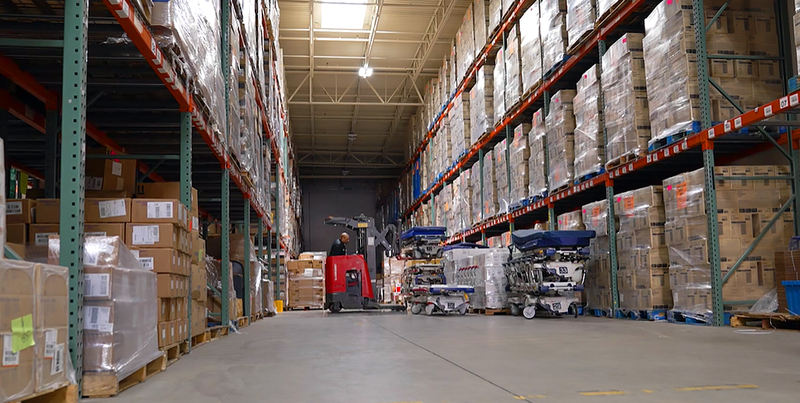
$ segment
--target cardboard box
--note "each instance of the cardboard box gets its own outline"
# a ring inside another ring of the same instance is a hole
[[[206,286],[207,281],[206,277],[206,273],[204,268],[198,265],[191,265],[191,274],[190,278],[191,286],[190,294],[192,299],[200,301],[205,301],[207,297]]]
[[[85,202],[85,221],[95,223],[124,223],[131,222],[131,205],[132,201],[128,198],[87,198]]]
[[[1,260],[0,265],[0,321],[0,343],[3,353],[0,363],[0,398],[21,397],[35,392],[35,347],[30,347],[20,351],[16,354],[11,354],[11,324],[12,320],[29,315],[36,318],[35,307],[36,291],[35,264],[31,263]],[[35,323],[29,323],[31,327],[36,330]]]
[[[206,241],[200,237],[199,233],[193,231],[191,236],[193,237],[192,242],[192,264],[198,264],[204,260],[206,252]]]
[[[172,320],[172,300],[164,298],[158,298],[158,322],[166,322]]]
[[[179,274],[183,275],[185,270],[180,264],[179,259],[180,252],[174,249],[157,249],[143,248],[138,250],[138,258],[144,267],[157,273],[162,274]]]
[[[36,202],[35,200],[23,199],[8,199],[6,202],[6,224],[18,224],[23,223],[30,224],[34,222]]]
[[[59,236],[59,224],[31,224],[29,227],[29,233],[28,244],[35,246],[47,246],[49,241],[50,236]]]
[[[168,346],[170,344],[169,339],[170,332],[169,331],[169,322],[165,322],[161,323],[158,323],[158,347],[161,348]]]
[[[180,182],[156,182],[154,183],[141,183],[136,185],[136,195],[143,198],[158,199],[168,199],[181,200],[181,193]],[[191,190],[190,216],[199,216],[198,193],[197,189],[193,188]],[[193,230],[198,230],[194,228],[189,228]]]
[[[206,327],[206,311],[205,304],[201,301],[196,301],[192,300],[191,325],[191,332],[190,332],[193,337],[203,333]]]
[[[6,243],[23,244],[21,245],[27,244],[29,239],[28,232],[28,224],[21,223],[23,224],[6,224]]]
[[[132,209],[131,221],[138,223],[170,223],[175,224],[183,228],[187,228],[188,218],[188,214],[186,209],[178,200],[170,199],[136,199],[132,201]]]
[[[125,244],[131,249],[148,248],[177,248],[179,244],[179,233],[180,229],[177,225],[163,223],[159,224],[137,223],[127,223],[126,228]]]
[[[175,275],[169,274],[157,274],[157,298],[173,298],[178,297],[177,287],[175,279]]]
[[[37,372],[37,391],[43,391],[67,381],[66,357],[69,353],[68,344],[69,312],[69,270],[65,267],[37,264],[36,269],[37,295],[36,338]]]
[[[124,242],[126,234],[125,233],[125,224],[119,223],[84,223],[84,236],[87,237],[93,236],[112,237],[117,236]]]
[[[60,199],[36,199],[36,213],[35,222],[38,224],[58,224],[60,221]]]
[[[125,192],[125,197],[132,197],[135,190],[136,179],[136,175],[138,171],[136,160],[124,160],[102,159],[92,158],[90,157],[86,159],[85,172],[85,189],[88,191],[121,191]],[[107,150],[101,149],[87,150],[88,154],[108,154]]]

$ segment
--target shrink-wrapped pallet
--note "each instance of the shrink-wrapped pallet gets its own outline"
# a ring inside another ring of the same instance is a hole
[[[497,214],[507,213],[509,209],[509,179],[508,172],[509,166],[508,155],[507,139],[504,139],[496,145],[493,151],[494,156],[495,190],[497,201]]]
[[[475,77],[476,81],[469,94],[470,118],[470,135],[469,144],[475,144],[480,138],[484,134],[492,130],[494,126],[494,91],[493,82],[494,66],[490,65],[483,65],[477,71]]]
[[[581,39],[594,30],[596,18],[595,0],[567,0],[567,11],[566,20],[568,39],[568,47],[571,48],[579,44]]]
[[[529,162],[529,197],[541,197],[547,195],[548,190],[547,181],[548,174],[546,167],[547,139],[546,127],[543,110],[535,111],[532,120],[532,125],[528,137],[530,153]]]
[[[494,105],[493,109],[494,115],[491,126],[493,127],[499,123],[505,114],[507,106],[505,100],[505,82],[506,78],[505,69],[505,64],[504,49],[500,48],[496,56],[495,61],[493,77],[493,97]]]
[[[573,100],[575,120],[575,154],[574,165],[575,175],[578,180],[587,175],[601,172],[604,167],[605,159],[605,150],[603,130],[603,106],[600,99],[600,77],[598,65],[593,65],[581,78],[577,84],[577,94]]]
[[[550,192],[571,185],[574,179],[574,141],[575,119],[573,112],[573,99],[576,94],[576,90],[562,90],[551,96],[550,109],[546,119],[546,130],[548,161],[548,183]]]
[[[504,52],[505,66],[505,104],[506,108],[510,108],[519,102],[522,95],[522,81],[520,65],[521,63],[521,57],[519,37],[519,24],[514,24],[507,36],[506,40],[506,44]]]
[[[509,192],[510,196],[509,203],[514,204],[528,198],[529,172],[529,167],[530,149],[528,143],[528,134],[531,129],[531,125],[526,123],[521,123],[515,127],[513,139],[509,149],[510,183],[510,187]]]
[[[453,98],[453,105],[449,113],[449,122],[450,144],[452,156],[452,161],[457,161],[460,156],[465,152],[470,144],[470,133],[472,122],[470,111],[470,105],[469,96],[466,92]]]
[[[540,0],[540,22],[541,26],[540,30],[542,39],[543,67],[544,71],[548,71],[559,65],[563,61],[567,55],[566,6],[566,0]]]
[[[536,0],[522,15],[519,22],[521,57],[521,69],[523,94],[527,94],[533,89],[537,87],[541,81],[543,73],[542,68],[542,46],[540,34],[540,22],[539,7],[540,1]]]
[[[475,42],[473,24],[474,20],[473,9],[473,5],[470,3],[463,17],[461,26],[457,34],[457,44],[456,49],[458,57],[458,62],[457,73],[460,81],[466,74],[475,57]]]

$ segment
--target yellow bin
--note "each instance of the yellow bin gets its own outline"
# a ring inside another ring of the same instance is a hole
[[[281,300],[275,300],[274,303],[275,308],[277,313],[282,313],[283,311],[283,301]]]

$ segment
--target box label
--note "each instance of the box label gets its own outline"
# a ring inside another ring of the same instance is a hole
[[[110,315],[110,307],[99,307],[92,306],[88,307],[84,307],[84,330],[97,330],[103,332],[109,332],[113,330],[113,326],[109,323]]]
[[[152,270],[154,269],[154,258],[152,257],[142,257],[144,258],[139,258],[139,261],[145,269]]]
[[[88,232],[84,234],[86,238],[87,237],[103,237],[107,236],[107,233],[105,232]]]
[[[65,344],[61,343],[56,346],[55,351],[54,357],[52,359],[51,363],[50,376],[55,375],[61,373],[64,369],[64,360]]]
[[[85,190],[102,190],[103,182],[103,178],[101,177],[86,177],[85,180]]]
[[[44,359],[50,359],[54,358],[55,350],[56,350],[57,338],[58,331],[55,329],[47,329],[45,332],[45,342]]]
[[[8,202],[6,205],[6,215],[21,215],[22,213],[22,202]]]
[[[132,240],[132,245],[151,245],[159,242],[160,238],[159,230],[159,226],[155,225],[150,226],[137,226],[133,227],[132,234],[133,239]]]
[[[147,202],[147,218],[150,219],[173,218],[173,202]]]
[[[37,233],[35,236],[35,245],[38,246],[47,246],[49,241],[49,237],[52,235],[58,236],[58,233]]]
[[[109,297],[110,295],[109,288],[110,274],[104,273],[97,273],[93,274],[84,274],[85,296],[92,297]]]
[[[99,212],[100,219],[104,219],[113,217],[126,216],[126,210],[125,201],[121,199],[117,200],[103,201],[98,202]]]
[[[2,367],[14,367],[18,366],[20,361],[19,352],[15,353],[12,350],[12,334],[3,334],[3,348]]]
[[[122,165],[121,163],[116,161],[112,161],[111,173],[115,176],[121,176],[122,174]]]

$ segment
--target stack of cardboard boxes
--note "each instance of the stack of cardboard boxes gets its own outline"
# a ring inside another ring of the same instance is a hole
[[[511,0],[489,0],[488,9],[489,21],[488,32],[491,33],[496,31],[499,27],[502,20],[503,12],[503,2]]]
[[[453,105],[448,114],[449,126],[448,125],[451,147],[452,162],[457,160],[461,154],[465,152],[469,143],[469,139],[472,121],[471,120],[469,95],[465,93],[460,94],[453,99]]]
[[[504,139],[496,145],[493,150],[494,156],[495,190],[497,201],[497,207],[496,214],[508,213],[510,202],[509,196],[509,178],[508,173],[509,169],[508,162],[508,144],[507,139]]]
[[[296,260],[289,260],[287,267],[289,275],[288,296],[288,308],[308,308],[319,309],[323,308],[325,296],[324,281],[324,259],[316,258]]]
[[[473,4],[470,4],[467,9],[463,17],[461,26],[456,36],[457,68],[456,73],[459,79],[464,77],[475,57],[474,26]]]
[[[607,310],[612,309],[611,272],[608,230],[608,200],[601,200],[583,206],[581,211],[582,215],[582,221],[586,229],[595,231],[596,236],[590,243],[590,260],[586,262],[586,276],[584,284],[586,301],[589,308]]]
[[[670,268],[670,278],[676,310],[702,315],[710,315],[713,310],[708,245],[707,215],[705,209],[704,168],[664,180],[664,196],[666,208],[666,241],[669,248]],[[764,229],[791,195],[790,180],[744,180],[718,180],[715,185],[716,189],[721,270],[723,278]],[[793,215],[787,212],[781,215],[764,237],[722,287],[723,298],[726,303],[725,309],[745,309],[777,285],[774,253],[785,251],[793,232]],[[715,168],[715,176],[772,176],[789,174],[789,166],[726,166]]]
[[[548,191],[547,180],[547,171],[545,161],[547,149],[547,134],[545,120],[543,110],[539,109],[533,114],[531,129],[528,135],[530,154],[528,163],[529,179],[529,197],[539,197],[546,196]]]
[[[500,48],[494,60],[493,81],[493,109],[494,115],[489,126],[493,127],[500,123],[507,110],[508,106],[505,101],[506,99],[505,95],[506,85],[505,87],[506,78],[504,49]]]
[[[454,210],[458,221],[456,225],[459,231],[471,228],[473,221],[473,198],[474,190],[472,186],[470,178],[473,171],[471,169],[460,172],[461,173],[455,182],[457,186],[454,190]]]
[[[489,28],[489,1],[485,0],[473,0],[474,22],[474,40],[476,57],[482,51],[488,40]]]
[[[576,125],[574,139],[575,154],[574,165],[575,176],[579,180],[588,175],[601,172],[604,167],[605,159],[605,148],[603,132],[603,107],[600,96],[600,73],[598,65],[594,65],[585,72],[577,84],[577,93],[573,100],[575,120]]]
[[[565,58],[567,54],[567,41],[566,18],[567,7],[566,0],[540,0],[540,17],[542,43],[543,63],[543,67],[544,71],[548,71],[560,64]]]
[[[483,205],[482,218],[485,219],[492,217],[498,212],[498,199],[495,164],[495,150],[490,151],[485,153],[483,160],[483,169],[482,173],[483,179],[483,193]]]
[[[475,85],[469,93],[470,119],[470,132],[469,145],[474,144],[486,133],[493,129],[494,113],[493,66],[489,65],[483,65],[477,71],[475,77],[476,81]],[[457,160],[460,155],[453,154],[453,161]]]
[[[617,234],[617,246],[618,268],[617,279],[619,294],[620,308],[635,310],[664,310],[672,307],[672,295],[670,291],[669,272],[669,255],[665,241],[665,223],[664,200],[661,186],[650,186],[617,195],[614,201],[615,212],[619,220],[619,230]]]
[[[546,118],[546,130],[548,161],[548,183],[550,192],[573,184],[574,176],[574,162],[575,158],[574,145],[574,133],[576,125],[573,109],[573,100],[576,94],[576,90],[561,90],[554,94],[551,99],[549,112]]]
[[[579,44],[581,39],[586,35],[594,30],[596,18],[595,0],[567,0],[567,5],[566,26],[568,37],[568,46],[570,49]]]
[[[528,198],[529,171],[528,167],[530,155],[530,149],[528,143],[528,134],[531,129],[531,125],[527,123],[521,123],[514,128],[514,135],[509,154],[510,176],[510,198],[509,203],[514,204]]]
[[[508,34],[506,40],[504,53],[505,73],[505,89],[504,94],[506,98],[505,103],[507,110],[509,110],[520,101],[522,94],[522,84],[521,61],[519,24],[514,24]]]
[[[539,1],[537,0],[521,16],[519,25],[520,37],[521,68],[522,78],[523,94],[528,94],[541,83],[543,74],[542,67],[542,46],[540,34],[540,16]]]
[[[64,383],[68,380],[67,371],[72,368],[65,363],[70,359],[68,350],[69,304],[68,269],[63,267],[2,259],[0,263],[0,341],[3,353],[0,369],[0,401],[17,401],[37,392],[44,391]],[[22,348],[14,352],[13,343],[18,342]]]
[[[557,216],[557,229],[560,231],[581,231],[586,229],[583,222],[582,210],[575,210],[577,211],[568,212]]]
[[[604,119],[608,142],[606,150],[607,165],[618,164],[623,156],[640,156],[646,152],[650,138],[650,128],[644,60],[642,46],[643,34],[627,33],[610,47],[601,60],[602,69],[601,78],[604,100]]]

